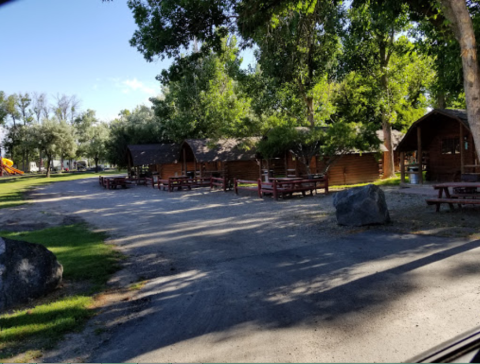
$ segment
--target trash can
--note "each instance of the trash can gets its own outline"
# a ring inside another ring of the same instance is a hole
[[[418,170],[419,172],[419,167],[408,167],[408,172],[412,172],[409,174],[409,178],[410,184],[419,184],[420,178],[419,180]],[[412,173],[413,172],[415,173]]]

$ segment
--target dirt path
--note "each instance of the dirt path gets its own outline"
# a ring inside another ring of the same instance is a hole
[[[139,187],[126,190],[104,191],[93,179],[72,182],[51,184],[34,194],[35,202],[27,207],[0,211],[0,224],[51,224],[84,220],[94,227],[109,232],[112,242],[129,256],[124,270],[114,278],[125,284],[136,277],[148,279],[146,286],[138,292],[108,301],[85,335],[72,337],[43,360],[69,362],[79,358],[93,362],[291,362],[402,361],[479,324],[480,287],[478,283],[480,242],[464,237],[478,231],[478,208],[457,213],[434,214],[433,209],[426,209],[422,196],[406,196],[387,191],[387,200],[395,223],[387,228],[347,229],[336,226],[330,195],[283,201],[261,200],[252,196],[237,197],[231,193],[200,191],[170,193]],[[404,233],[421,229],[425,235]],[[75,347],[71,342],[84,343]]]

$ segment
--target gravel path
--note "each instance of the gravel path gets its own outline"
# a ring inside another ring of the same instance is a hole
[[[480,291],[479,274],[480,242],[474,239],[479,232],[479,208],[466,208],[461,211],[434,213],[435,207],[426,207],[423,195],[401,193],[396,189],[386,189],[387,202],[394,222],[386,227],[347,229],[336,225],[331,195],[276,201],[203,189],[192,191],[168,193],[145,187],[106,191],[91,179],[46,186],[32,194],[33,204],[0,212],[0,223],[12,229],[85,221],[97,229],[107,231],[113,243],[128,255],[124,268],[113,280],[122,285],[141,278],[149,280],[144,288],[122,300],[109,300],[88,331],[100,326],[102,334],[85,337],[72,336],[56,351],[46,356],[44,361],[141,362],[394,362],[404,360],[479,324]]]

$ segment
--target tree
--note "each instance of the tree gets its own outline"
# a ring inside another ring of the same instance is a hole
[[[201,57],[187,57],[178,64],[173,65],[168,71],[164,71],[158,78],[162,83],[163,87],[164,98],[151,100],[154,105],[155,113],[160,123],[164,140],[180,141],[186,138],[198,138],[243,137],[259,131],[255,129],[255,123],[250,112],[250,97],[238,91],[238,84],[235,78],[238,76],[241,60],[238,56],[238,51],[235,38],[223,39],[221,56],[219,56],[211,52]]]
[[[110,123],[110,137],[106,143],[107,155],[106,159],[111,163],[121,167],[127,167],[127,147],[131,144],[137,144],[158,143],[163,141],[161,126],[152,109],[145,106],[141,106],[130,112],[122,111],[119,118]]]
[[[76,95],[68,96],[64,94],[60,95],[58,94],[54,97],[55,103],[52,108],[57,119],[67,121],[72,124],[79,111],[80,102],[81,101],[77,99]]]
[[[7,108],[6,101],[7,103],[6,95],[4,91],[0,91],[0,126],[5,124],[7,116],[8,116]]]
[[[471,17],[465,0],[440,0],[443,12],[450,23],[451,28],[456,38],[460,45],[463,70],[464,88],[466,100],[468,120],[476,148],[477,156],[480,157],[480,79],[477,52],[476,38]]]
[[[47,95],[44,93],[40,93],[34,92],[32,98],[32,105],[33,107],[32,112],[34,115],[37,123],[41,123],[40,122],[43,116],[43,118],[48,118],[49,116],[49,111]]]
[[[73,126],[75,131],[75,135],[78,146],[77,151],[77,157],[81,157],[85,156],[87,146],[89,142],[91,136],[90,129],[99,123],[98,119],[96,118],[96,114],[94,110],[89,109],[82,113],[74,119]]]
[[[395,177],[394,162],[394,149],[392,135],[392,126],[399,123],[409,126],[418,117],[423,115],[426,106],[424,102],[419,102],[421,95],[425,93],[428,80],[426,62],[414,53],[412,45],[406,37],[399,37],[399,34],[406,31],[409,25],[407,7],[393,8],[387,4],[380,4],[373,2],[366,1],[361,5],[350,9],[349,14],[350,23],[344,38],[344,71],[354,71],[360,74],[362,78],[374,92],[375,98],[368,101],[375,105],[375,115],[379,117],[384,136],[384,143],[387,150],[384,160],[384,178]],[[413,80],[414,76],[405,71],[412,69],[411,65],[418,62],[423,66],[417,67],[416,73],[420,72],[422,78]]]
[[[74,138],[73,139],[72,127],[62,120],[48,119],[44,119],[43,123],[34,125],[30,130],[34,135],[37,142],[37,146],[47,158],[47,173],[46,177],[49,178],[51,169],[51,163],[56,155],[74,155],[76,148],[76,144]]]
[[[93,159],[95,163],[95,171],[98,172],[98,162],[105,159],[107,155],[107,151],[106,144],[109,138],[109,129],[108,124],[102,122],[97,125],[92,126],[87,130],[88,140],[86,144],[85,151],[87,157]]]

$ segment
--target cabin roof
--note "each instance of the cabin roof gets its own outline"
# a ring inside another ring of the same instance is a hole
[[[210,139],[186,139],[183,143],[188,145],[192,150],[196,160],[200,163],[219,161],[225,162],[230,161],[241,161],[254,160],[256,157],[256,149],[254,145],[260,138],[247,138],[245,139],[222,139],[218,140]],[[252,144],[247,147],[244,146],[247,144]]]
[[[132,145],[128,145],[128,149],[130,153],[132,158],[133,166],[149,165],[158,164],[167,164],[174,163],[179,159],[180,151],[180,145],[175,143],[163,143],[159,144],[148,144]]]
[[[444,122],[455,122],[465,127],[469,131],[468,119],[466,110],[456,109],[434,109],[412,124],[411,126],[396,148],[397,152],[405,152],[412,151],[417,149],[417,128],[420,127],[424,130],[438,131],[439,125]],[[428,145],[433,137],[435,133],[422,132],[421,136],[422,140],[422,145]]]

